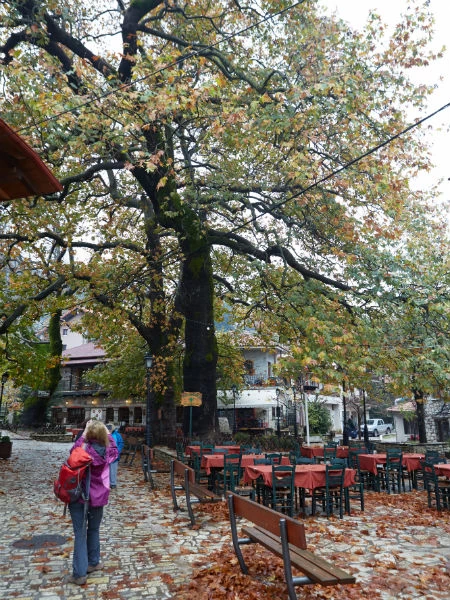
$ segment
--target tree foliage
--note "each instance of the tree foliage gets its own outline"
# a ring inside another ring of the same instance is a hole
[[[258,1],[246,5],[236,2],[137,0],[125,3],[106,0],[90,5],[75,0],[64,7],[52,0],[42,2],[9,0],[0,5],[0,75],[6,92],[1,102],[2,114],[42,155],[64,184],[64,191],[54,197],[29,199],[1,206],[3,272],[8,265],[16,295],[9,295],[8,323],[35,306],[35,299],[54,286],[77,291],[93,312],[134,327],[156,359],[151,379],[167,419],[165,427],[172,430],[177,348],[183,337],[183,389],[203,392],[203,408],[194,410],[199,433],[214,428],[218,350],[214,322],[224,305],[232,306],[236,318],[259,329],[262,335],[278,330],[290,338],[293,331],[283,310],[287,306],[298,314],[297,330],[308,332],[323,321],[323,329],[340,329],[343,340],[350,335],[341,320],[366,312],[386,290],[387,265],[395,260],[394,250],[426,210],[420,194],[409,189],[409,179],[428,166],[420,136],[413,132],[397,137],[374,154],[366,152],[404,130],[408,108],[421,109],[431,90],[408,80],[408,70],[435,58],[426,51],[433,25],[427,10],[414,3],[389,40],[384,40],[384,27],[374,14],[363,33],[353,32],[344,22],[322,15],[315,2]],[[325,346],[334,335],[322,330]],[[399,290],[391,285],[390,294],[397,297]],[[20,269],[13,265],[20,254]]]

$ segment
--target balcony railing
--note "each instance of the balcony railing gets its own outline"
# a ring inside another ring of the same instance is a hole
[[[81,380],[61,380],[58,385],[58,391],[63,392],[84,392],[86,393],[91,392],[95,392],[101,390],[102,388],[99,384],[85,381]]]
[[[267,373],[257,373],[252,375],[248,374],[244,374],[244,379],[245,385],[252,387],[274,387],[278,386],[283,385],[283,379],[278,377],[268,377]]]

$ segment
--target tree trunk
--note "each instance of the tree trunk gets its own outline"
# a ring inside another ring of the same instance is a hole
[[[202,406],[192,408],[192,431],[199,436],[207,436],[215,431],[218,425],[216,391],[217,349],[214,324],[214,311],[213,302],[214,294],[211,262],[209,252],[209,248],[206,243],[197,243],[197,249],[193,251],[192,244],[186,243],[183,249],[185,258],[183,265],[179,297],[183,314],[185,318],[185,354],[183,368],[184,392],[202,392]],[[189,409],[184,411],[183,424],[185,435],[189,433]]]

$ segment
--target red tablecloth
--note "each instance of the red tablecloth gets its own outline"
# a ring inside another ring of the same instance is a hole
[[[297,465],[295,468],[295,486],[311,490],[316,488],[325,486],[325,476],[326,466],[322,464],[313,464],[309,465]],[[264,485],[272,486],[272,465],[256,465],[254,466],[246,466],[244,474],[244,483],[249,483],[261,476],[263,477]],[[356,470],[352,469],[345,469],[345,475],[344,486],[347,487],[351,485],[355,482]]]
[[[240,453],[240,446],[238,445],[234,446],[228,445],[230,446],[219,446],[214,446],[214,450],[223,450],[224,452],[233,453]],[[188,445],[185,449],[185,454],[189,456],[190,456],[192,452],[199,453],[200,451],[200,446],[196,445]]]
[[[434,465],[435,470],[437,475],[441,476],[445,476],[449,478],[450,478],[450,464],[443,463],[439,463],[439,464]]]
[[[376,454],[359,454],[359,463],[361,470],[368,471],[376,475],[377,473],[377,465],[384,465],[387,461],[387,457],[386,453],[380,453]],[[408,472],[412,472],[421,468],[420,461],[424,459],[424,454],[410,454],[403,454],[402,461],[403,466],[405,466]]]
[[[209,476],[211,473],[211,469],[223,469],[224,465],[224,454],[206,454],[202,456],[201,465]],[[254,454],[243,454],[241,458],[241,466],[244,467],[254,464],[254,459],[264,459],[266,455],[262,454],[258,455]],[[288,456],[283,456],[281,464],[288,465],[290,464]]]
[[[324,457],[324,446],[301,446],[301,455],[307,458]],[[348,446],[338,446],[336,450],[336,458],[348,458]]]

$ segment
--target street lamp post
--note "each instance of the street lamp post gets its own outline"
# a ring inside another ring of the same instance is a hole
[[[144,358],[146,369],[146,434],[145,438],[147,446],[151,447],[152,443],[151,429],[152,423],[152,397],[150,385],[151,367],[152,369],[153,358],[151,354],[146,354]]]
[[[232,386],[233,402],[233,425],[232,432],[233,430],[233,435],[235,434],[237,430],[236,425],[236,403],[237,387],[234,383]]]
[[[10,373],[6,372],[2,374],[1,379],[0,399],[0,416],[1,418],[2,403],[3,397],[4,387],[9,377],[9,374]]]
[[[366,407],[366,400],[365,391],[363,388],[362,392],[363,398],[363,409],[364,429],[364,435],[363,435],[366,446],[369,442],[369,436],[367,424]]]
[[[293,395],[293,399],[294,419],[294,436],[297,441],[298,435],[297,412],[296,405],[296,390],[295,383],[292,387]]]

